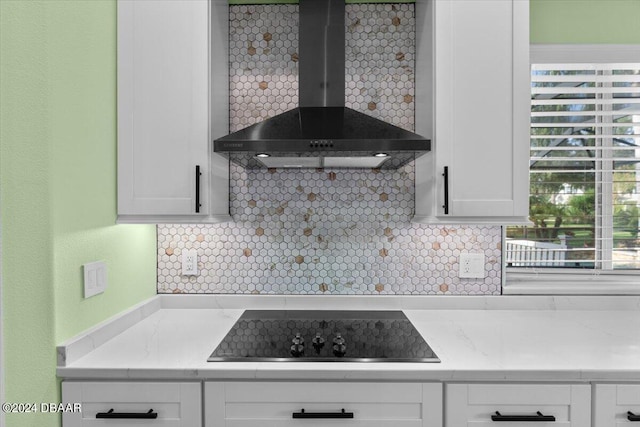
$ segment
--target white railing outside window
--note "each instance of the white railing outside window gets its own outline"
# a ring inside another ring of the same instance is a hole
[[[561,234],[558,238],[560,243],[541,242],[533,240],[522,240],[507,238],[505,242],[505,256],[511,267],[528,267],[532,264],[545,267],[564,267],[567,253],[566,236]]]

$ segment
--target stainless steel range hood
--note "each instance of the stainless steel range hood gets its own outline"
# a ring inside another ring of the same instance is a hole
[[[301,0],[299,6],[299,107],[215,140],[214,151],[226,155],[233,161],[247,168],[312,168],[331,167],[396,169],[430,150],[432,144],[426,138],[344,106],[345,92],[345,0]]]

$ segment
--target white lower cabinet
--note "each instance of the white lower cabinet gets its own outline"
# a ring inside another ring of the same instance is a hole
[[[348,382],[205,382],[205,427],[279,427],[296,426],[331,427],[346,425],[350,427],[442,427],[442,383],[397,383],[375,382],[358,383]]]
[[[500,427],[519,427],[535,421],[538,426],[597,427],[614,427],[640,425],[640,384],[595,384],[592,404],[591,384],[491,383],[445,383],[374,382],[208,381],[204,382],[204,397],[201,382],[119,382],[63,381],[62,386],[62,402],[70,408],[79,404],[82,411],[63,413],[63,427],[109,426],[114,427],[133,427],[143,425],[170,427],[202,427],[204,413],[204,427],[294,427],[301,426],[324,427],[468,427],[495,426],[498,421]]]
[[[594,399],[594,427],[610,427],[633,426],[633,421],[640,427],[640,384],[595,384]]]
[[[62,386],[62,400],[64,404],[81,404],[81,412],[64,412],[63,417],[63,427],[107,426],[112,427],[131,427],[145,425],[167,427],[202,427],[202,382],[110,382],[63,381]]]
[[[495,426],[497,421],[501,427],[513,427],[532,424],[528,422],[535,421],[537,426],[558,426],[587,427],[591,426],[591,386],[587,384],[493,384],[480,383],[476,384],[445,384],[445,427],[482,426]]]

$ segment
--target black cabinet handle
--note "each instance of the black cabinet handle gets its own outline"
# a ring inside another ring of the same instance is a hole
[[[627,413],[627,419],[630,421],[636,422],[640,421],[640,415],[634,414],[633,412],[629,411]]]
[[[151,408],[147,413],[126,413],[114,412],[113,408],[107,412],[97,413],[95,418],[116,419],[155,419],[158,417],[158,413],[154,412]]]
[[[444,203],[443,207],[444,211],[444,215],[449,213],[449,179],[448,166],[444,166],[444,172],[442,175],[444,178]]]
[[[551,415],[544,415],[539,411],[536,412],[537,415],[503,415],[496,411],[494,415],[491,416],[492,421],[508,422],[511,421],[513,422],[517,421],[529,422],[539,422],[556,421],[555,416]]]
[[[195,212],[198,213],[200,212],[200,206],[201,208],[200,199],[200,178],[201,174],[199,165],[196,165],[195,170]]]
[[[345,412],[345,409],[342,409],[341,412],[307,412],[303,409],[299,412],[295,412],[292,414],[292,418],[297,419],[327,419],[331,418],[336,419],[336,418],[343,419],[350,419],[354,418],[354,414],[351,412]]]

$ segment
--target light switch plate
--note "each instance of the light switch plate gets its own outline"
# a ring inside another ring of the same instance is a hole
[[[459,278],[485,278],[485,257],[483,253],[460,253],[459,262],[460,269],[459,272]]]
[[[98,261],[89,263],[83,265],[84,279],[84,298],[88,298],[95,295],[102,293],[106,290],[107,284],[107,267],[105,262]]]

